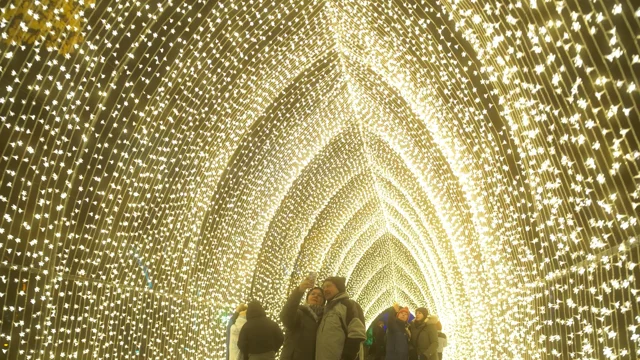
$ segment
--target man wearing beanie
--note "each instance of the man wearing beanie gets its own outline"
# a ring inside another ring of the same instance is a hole
[[[317,333],[316,354],[316,360],[356,360],[362,352],[362,344],[366,338],[366,332],[363,312],[360,306],[346,294],[346,279],[343,277],[329,277],[324,281],[322,286],[325,298],[328,302]]]

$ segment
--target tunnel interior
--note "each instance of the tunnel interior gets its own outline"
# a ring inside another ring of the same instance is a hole
[[[395,301],[412,309],[423,306],[439,316],[449,341],[444,356],[457,359],[634,359],[640,356],[639,234],[640,178],[640,8],[631,1],[332,0],[244,1],[8,1],[0,15],[0,215],[0,303],[2,307],[0,346],[7,359],[224,359],[227,322],[237,305],[257,298],[275,320],[288,295],[309,272],[347,277],[347,293],[362,306],[367,326]]]

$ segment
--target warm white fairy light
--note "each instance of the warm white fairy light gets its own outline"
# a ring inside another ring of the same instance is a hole
[[[0,347],[8,358],[223,358],[226,321],[237,304],[256,296],[275,317],[289,291],[310,271],[349,276],[348,290],[361,303],[369,322],[395,301],[414,307],[422,305],[439,314],[450,342],[447,358],[635,358],[640,356],[637,210],[640,203],[638,119],[640,50],[635,39],[640,32],[639,11],[628,2],[578,2],[376,1],[216,2],[201,0],[189,3],[99,2],[65,1],[77,15],[73,28],[38,34],[38,25],[18,22],[27,10],[3,9],[0,90],[1,151],[0,206],[0,301],[2,308]],[[46,10],[36,1],[37,15]]]

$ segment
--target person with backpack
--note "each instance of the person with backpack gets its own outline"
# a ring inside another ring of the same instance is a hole
[[[411,340],[411,359],[424,360],[438,360],[438,347],[439,343],[436,325],[439,321],[437,316],[429,316],[429,312],[426,308],[422,307],[417,309],[416,310],[416,319],[410,324]]]
[[[325,301],[322,288],[317,287],[313,287],[315,279],[310,274],[297,288],[293,290],[282,310],[280,314],[280,319],[284,325],[285,329],[285,340],[280,360],[313,360],[315,356],[317,329],[324,312]],[[305,305],[299,305],[304,292],[308,289],[312,289],[307,292],[306,301]]]
[[[323,283],[323,290],[325,298],[328,302],[317,333],[316,352],[315,360],[356,360],[361,354],[362,344],[366,338],[366,332],[363,312],[359,304],[350,298],[346,293],[346,281],[344,277],[329,277]]]
[[[387,324],[388,328],[387,330],[386,353],[386,360],[408,360],[409,356],[409,343],[411,335],[407,321],[409,317],[409,309],[405,307],[401,308],[396,302],[391,309],[387,310],[389,315]]]
[[[284,340],[282,331],[277,323],[267,317],[262,305],[257,301],[253,301],[248,304],[247,316],[247,321],[240,331],[238,343],[238,347],[244,356],[244,360],[275,360],[275,355],[282,345]]]

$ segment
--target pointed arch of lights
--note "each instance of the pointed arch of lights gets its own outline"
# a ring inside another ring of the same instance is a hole
[[[638,267],[639,145],[640,8],[627,1],[321,1],[147,1],[109,1],[9,2],[0,15],[0,149],[0,253],[1,350],[9,358],[223,358],[225,323],[238,303],[260,298],[275,318],[289,291],[311,270],[322,276],[349,275],[348,290],[362,305],[368,322],[395,301],[439,314],[448,337],[447,358],[635,358],[640,356]]]

